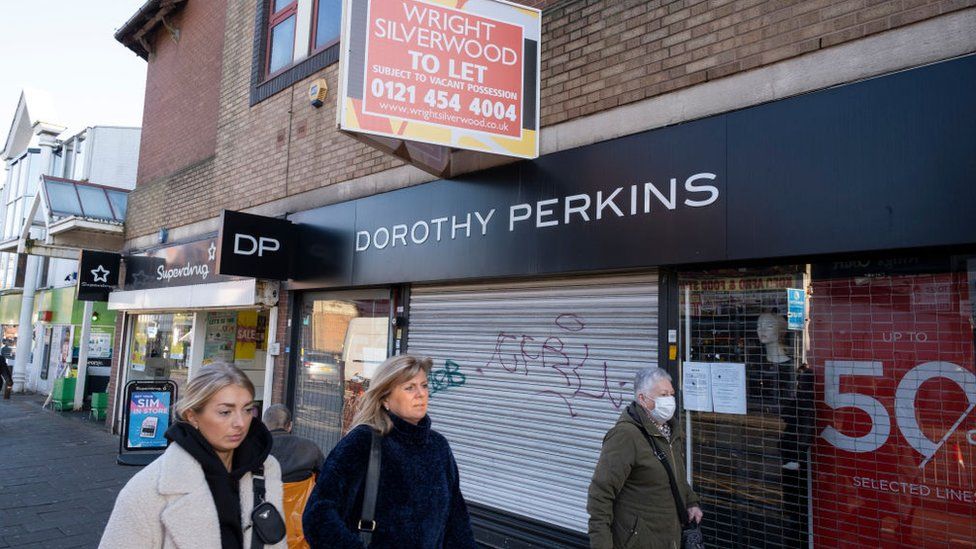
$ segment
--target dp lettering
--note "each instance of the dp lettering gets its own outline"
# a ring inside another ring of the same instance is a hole
[[[280,242],[276,239],[261,237],[256,238],[247,234],[235,233],[234,250],[234,254],[249,256],[256,253],[258,257],[263,257],[264,252],[272,252],[280,250]]]

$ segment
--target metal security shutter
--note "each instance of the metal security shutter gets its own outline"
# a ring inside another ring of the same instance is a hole
[[[633,397],[633,375],[636,368],[657,364],[658,275],[654,272],[631,275],[412,288],[407,352],[434,358],[430,412],[435,430],[449,438],[461,471],[463,491],[467,500],[583,533],[587,530],[586,493],[604,435]]]

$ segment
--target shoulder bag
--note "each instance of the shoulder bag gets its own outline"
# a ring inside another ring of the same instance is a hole
[[[683,549],[704,549],[705,547],[701,530],[699,524],[689,520],[683,499],[680,494],[673,471],[668,460],[667,455],[654,444],[651,437],[638,418],[632,418],[637,421],[637,425],[655,456],[659,459],[667,473],[679,521],[682,526],[682,541],[681,545]]]
[[[263,464],[253,475],[254,506],[251,515],[252,536],[251,549],[263,549],[265,544],[274,545],[286,537],[286,527],[283,519],[277,509],[269,502],[265,500],[265,484]]]
[[[381,450],[382,436],[376,431],[371,429],[372,439],[371,437],[370,456],[367,471],[361,517],[357,526],[361,540],[367,548],[371,541],[372,534],[376,531],[375,512],[381,464]]]

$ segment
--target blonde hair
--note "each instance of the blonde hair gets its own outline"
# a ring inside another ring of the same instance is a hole
[[[178,419],[186,421],[185,413],[191,410],[199,414],[211,398],[218,392],[227,386],[236,385],[249,391],[253,398],[255,391],[253,383],[249,380],[244,372],[231,364],[220,362],[216,362],[202,367],[185,386],[184,392],[175,405],[175,412]]]
[[[425,357],[417,357],[409,355],[398,355],[387,359],[377,369],[368,389],[364,394],[353,420],[353,427],[360,425],[367,425],[384,435],[388,433],[393,427],[392,423],[383,407],[383,402],[392,392],[396,386],[411,379],[421,372],[429,375],[432,365],[432,359]]]

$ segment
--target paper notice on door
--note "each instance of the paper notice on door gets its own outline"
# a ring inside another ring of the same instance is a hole
[[[747,413],[746,404],[746,385],[745,364],[737,363],[710,363],[711,370],[710,375],[712,401],[714,412],[719,413],[736,414],[743,415]]]
[[[711,370],[711,363],[685,362],[683,368],[682,396],[684,409],[689,410],[711,412],[713,409],[710,374]]]

